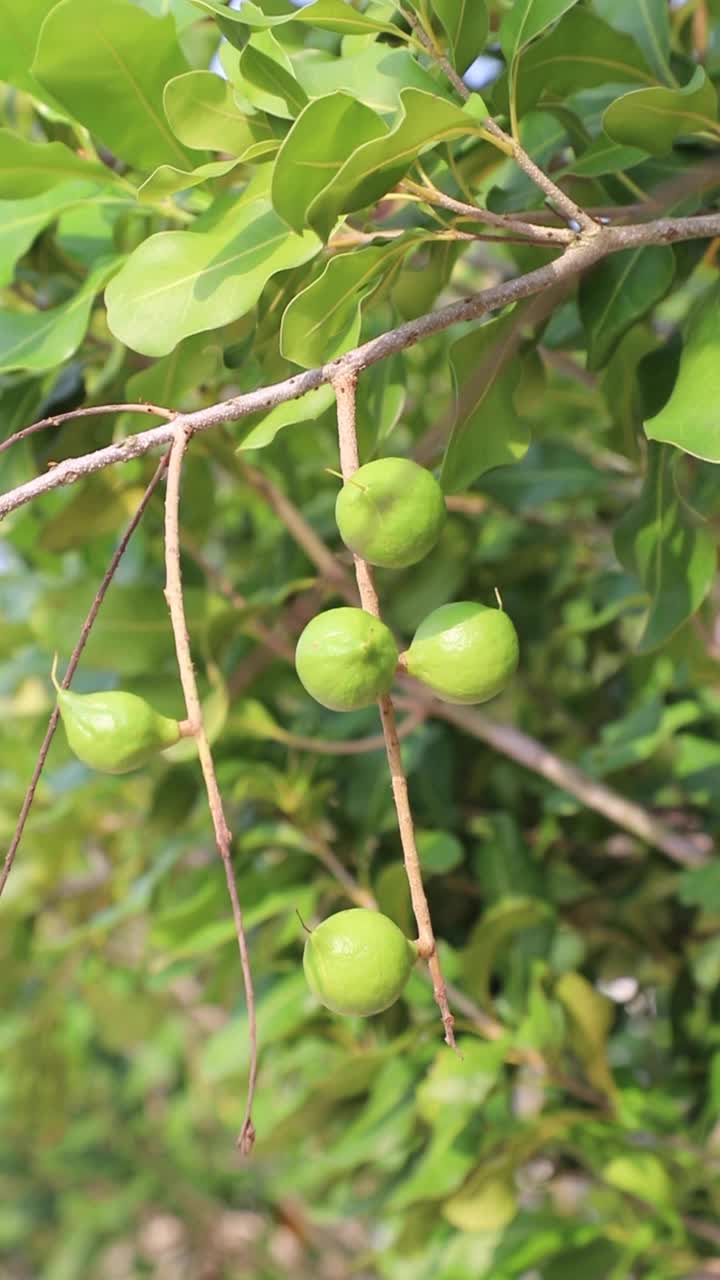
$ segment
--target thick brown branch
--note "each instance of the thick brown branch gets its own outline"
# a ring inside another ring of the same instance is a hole
[[[250,1155],[255,1139],[252,1111],[257,1075],[257,1036],[254,992],[249,953],[235,880],[231,854],[231,835],[226,820],[210,747],[203,722],[202,711],[192,658],[184,605],[180,561],[179,510],[182,465],[189,438],[188,430],[177,424],[169,460],[165,520],[166,596],[174,636],[179,672],[188,718],[193,727],[208,800],[217,849],[222,858],[240,955],[248,1017],[250,1060],[245,1114],[237,1142],[243,1154]]]
[[[530,297],[555,284],[570,280],[608,255],[642,245],[667,244],[685,240],[712,238],[720,235],[720,212],[685,218],[662,218],[650,223],[613,227],[599,227],[587,241],[580,237],[558,259],[515,279],[504,281],[477,294],[413,320],[359,346],[333,362],[186,415],[179,415],[174,421],[192,435],[287,402],[335,380],[344,373],[360,371],[458,323],[467,322],[525,298]],[[0,519],[45,492],[77,481],[108,466],[122,463],[172,443],[174,423],[169,423],[125,439],[98,451],[59,463],[52,470],[0,496]]]
[[[169,453],[160,462],[145,492],[110,561],[84,622],[61,683],[61,688],[65,689],[69,687],[97,615],[108,589],[131,538],[140,521],[168,463]],[[15,830],[0,873],[0,897],[8,880],[33,802],[37,786],[54,737],[59,718],[59,712],[57,704],[52,711],[18,818]]]

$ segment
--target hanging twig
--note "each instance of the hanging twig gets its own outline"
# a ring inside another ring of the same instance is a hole
[[[418,933],[418,955],[427,960],[433,982],[434,995],[442,1016],[446,1043],[455,1048],[454,1020],[450,1010],[432,925],[416,843],[407,783],[398,738],[395,712],[391,696],[385,693],[378,701],[405,866]],[[341,471],[346,481],[359,467],[356,421],[356,402],[357,374],[350,373],[340,376],[334,383],[337,405],[338,433]],[[381,616],[378,598],[370,565],[361,557],[353,555],[355,574],[363,609],[377,618]]]
[[[186,429],[177,425],[169,460],[165,513],[166,598],[169,610],[175,643],[179,673],[186,706],[187,717],[193,726],[218,852],[222,858],[240,955],[248,1017],[250,1060],[245,1113],[237,1144],[244,1155],[250,1155],[255,1139],[252,1111],[257,1075],[257,1036],[254,991],[247,943],[231,857],[231,835],[226,820],[210,747],[203,721],[201,704],[195,676],[185,613],[180,561],[179,516],[180,489],[183,460],[189,437]]]
[[[104,597],[127,547],[164,472],[169,459],[169,452],[159,464],[135,512],[112,557],[81,629],[80,635],[73,650],[60,686],[63,690],[69,687]],[[59,720],[59,710],[56,704],[49,719],[46,731],[19,815],[11,843],[6,854],[0,878],[0,892],[1,896],[13,865],[14,861],[33,802],[36,790]]]

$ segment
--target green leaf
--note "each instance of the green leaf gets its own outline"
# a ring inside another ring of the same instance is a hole
[[[646,152],[634,147],[623,146],[606,137],[601,135],[569,165],[560,172],[581,177],[593,178],[619,172],[627,172],[646,158]]]
[[[211,385],[222,376],[223,367],[221,346],[213,335],[202,333],[180,342],[171,353],[130,377],[126,385],[126,396],[129,402],[143,400],[160,405],[171,405],[179,409],[192,408],[186,397],[193,395],[203,384]]]
[[[221,0],[193,0],[202,8],[221,17],[224,21],[246,25],[253,28],[265,28],[278,26],[288,22],[305,24],[344,35],[363,35],[373,33],[386,33],[402,39],[406,38],[402,30],[391,23],[378,20],[361,13],[345,0],[318,0],[302,8],[295,8],[289,2],[283,11],[269,14],[264,12],[262,8],[248,0],[244,0],[241,11],[229,10]]]
[[[600,993],[583,975],[572,971],[561,975],[555,986],[555,994],[569,1017],[571,1047],[583,1063],[589,1080],[598,1088],[609,1094],[614,1094],[614,1083],[607,1058],[607,1037],[614,1018],[614,1009],[611,1000]]]
[[[245,314],[254,305],[266,283],[276,272],[300,265],[314,255],[319,245],[310,232],[301,237],[293,236],[265,199],[259,198],[240,205],[210,231],[183,231],[161,232],[144,241],[132,255],[106,291],[109,328],[125,344],[146,355],[164,356],[186,336],[225,325]]]
[[[513,404],[513,393],[517,380],[516,372],[508,367],[508,360],[517,350],[522,312],[514,312],[480,326],[452,345],[450,355],[456,391],[456,420],[442,463],[441,482],[446,493],[466,489],[476,478],[492,468],[518,461],[524,456],[530,441],[530,430],[518,417]]]
[[[317,419],[334,404],[335,398],[332,387],[324,385],[308,393],[301,398],[277,406],[272,410],[255,426],[251,426],[239,447],[238,451],[262,448],[270,444],[279,432],[288,426]]]
[[[47,99],[47,95],[30,72],[35,52],[39,32],[45,18],[58,0],[14,0],[0,0],[0,27],[3,36],[0,42],[0,80],[10,83],[37,97]]]
[[[588,342],[588,368],[594,371],[604,367],[618,342],[631,326],[643,317],[665,294],[671,285],[675,271],[675,261],[672,249],[665,246],[649,246],[615,254],[582,277],[579,292],[579,307]]]
[[[61,142],[33,143],[8,130],[0,129],[0,196],[16,199],[38,195],[63,182],[82,180],[99,183],[105,186],[118,186],[118,180],[112,171],[101,165],[92,163],[82,159]]]
[[[512,7],[505,13],[500,27],[499,40],[506,60],[509,65],[529,43],[549,26],[556,21],[575,4],[577,0],[514,0]]]
[[[644,426],[648,438],[674,445],[688,453],[711,462],[720,462],[720,330],[718,324],[720,316],[720,285],[716,284],[700,297],[693,308],[686,325],[678,375],[669,399],[657,415],[645,421]]]
[[[669,64],[671,39],[670,8],[666,0],[636,0],[631,5],[625,0],[595,0],[595,8],[601,17],[615,29],[630,34],[637,42],[658,78],[672,84],[674,80]]]
[[[0,372],[22,369],[40,373],[63,363],[76,351],[85,336],[94,300],[109,278],[117,269],[120,258],[101,264],[91,273],[76,294],[67,302],[46,311],[21,312],[7,308],[0,309]]]
[[[720,912],[720,859],[715,859],[707,865],[686,871],[681,876],[678,883],[678,895],[680,902],[687,906],[695,906],[711,912]]]
[[[508,1047],[501,1043],[482,1043],[468,1036],[458,1037],[458,1054],[448,1054],[442,1050],[438,1052],[427,1074],[417,1087],[416,1100],[418,1115],[431,1126],[442,1125],[444,1118],[451,1114],[453,1121],[469,1120],[490,1094],[498,1080]]]
[[[484,914],[470,944],[463,954],[463,969],[467,987],[484,1007],[491,1005],[490,982],[498,950],[507,943],[514,934],[546,921],[552,913],[547,903],[539,899],[518,896],[504,897]]]
[[[307,104],[307,95],[295,77],[292,64],[270,32],[262,32],[250,41],[240,55],[239,69],[242,80],[242,91],[254,105],[272,115],[293,120]]]
[[[639,147],[653,154],[661,155],[670,151],[677,138],[698,133],[710,133],[717,140],[720,134],[717,124],[717,92],[702,67],[697,67],[690,81],[682,89],[657,88],[636,90],[615,100],[603,114],[603,128],[610,137],[621,143]]]
[[[165,82],[189,69],[177,41],[174,20],[169,16],[157,20],[128,0],[105,0],[99,5],[93,0],[60,0],[42,25],[32,73],[47,87],[71,114],[101,140],[117,156],[139,168],[151,168],[166,162],[186,167],[189,157],[167,124],[161,102]]]
[[[326,96],[338,91],[344,91],[381,114],[393,113],[400,107],[400,91],[410,86],[436,94],[439,90],[431,74],[423,68],[408,50],[390,47],[382,43],[374,42],[353,55],[330,58],[322,51],[305,50],[303,57],[295,60],[292,71],[309,98]],[[452,91],[448,87],[448,97]]]
[[[224,176],[240,163],[239,157],[231,160],[209,162],[189,171],[183,171],[173,166],[167,165],[159,166],[141,185],[138,190],[138,199],[150,203],[161,201],[179,192],[191,189],[215,178]],[[254,144],[264,149],[267,145],[272,150],[276,144]]]
[[[331,181],[321,189],[307,209],[307,221],[323,239],[327,239],[339,215],[358,211],[378,200],[398,182],[423,152],[439,142],[461,137],[483,134],[481,125],[470,111],[461,109],[446,100],[420,90],[409,88],[401,92],[401,115],[391,130],[366,142],[346,148],[348,158]],[[488,114],[478,95],[473,95],[473,112],[483,118]]]
[[[101,189],[98,184],[76,181],[60,184],[37,196],[15,201],[0,201],[0,285],[4,286],[12,280],[15,264],[31,245],[39,233],[59,216],[61,212],[90,199]]]
[[[308,368],[330,361],[356,345],[359,332],[359,319],[363,302],[423,236],[412,236],[383,247],[368,247],[331,258],[318,278],[296,295],[285,310],[281,328],[281,350],[286,359]]]
[[[185,146],[195,149],[220,150],[239,158],[253,145],[270,137],[269,129],[262,119],[244,115],[236,104],[232,88],[224,78],[209,71],[198,70],[185,73],[170,80],[164,87],[163,100],[165,113],[173,132]]]
[[[545,92],[557,97],[565,97],[580,89],[589,89],[607,84],[630,83],[655,84],[655,78],[640,49],[631,37],[613,29],[587,9],[575,8],[564,17],[553,31],[524,53],[517,71],[518,104],[525,113]]]
[[[309,223],[308,212],[314,198],[326,188],[354,150],[363,144],[386,134],[386,127],[376,113],[343,91],[310,102],[296,121],[283,142],[275,162],[272,183],[272,204],[283,219],[298,233]]]
[[[621,520],[615,531],[615,549],[621,563],[638,577],[650,599],[649,612],[639,647],[641,651],[649,651],[661,644],[698,609],[711,587],[715,575],[716,552],[713,540],[705,527],[698,522],[677,491],[673,467],[676,458],[667,447],[651,443],[648,447],[647,473],[640,498]]]
[[[417,829],[416,834],[416,842],[423,871],[426,875],[443,874],[454,869],[462,863],[464,855],[462,844],[455,836],[448,832],[437,830]]]
[[[432,0],[432,7],[443,25],[449,44],[452,62],[458,73],[463,74],[474,60],[483,50],[488,34],[488,18],[485,0]]]
[[[600,1173],[604,1182],[654,1205],[665,1207],[673,1203],[673,1186],[665,1166],[657,1156],[650,1152],[634,1151],[615,1156],[605,1164]]]

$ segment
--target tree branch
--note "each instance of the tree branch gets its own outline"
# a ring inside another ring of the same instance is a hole
[[[403,766],[393,702],[390,694],[383,694],[378,702],[405,867],[418,934],[417,946],[420,957],[427,960],[433,983],[434,996],[440,1010],[447,1044],[455,1049],[454,1024],[435,940],[416,843],[406,775]],[[356,401],[357,373],[351,372],[339,376],[333,383],[336,396],[340,461],[342,474],[346,481],[358,468],[359,462],[356,425]],[[363,609],[377,618],[382,617],[371,566],[359,556],[353,555],[357,584]]]
[[[22,429],[0,442],[0,453],[33,434],[52,427],[57,427],[68,421],[83,417],[106,415],[115,412],[142,413],[165,418],[172,421],[176,414],[168,409],[144,402],[119,404],[85,406],[40,420]]]
[[[508,233],[508,237],[512,240],[512,233],[517,232],[525,242],[529,240],[547,246],[566,246],[576,240],[576,233],[567,228],[539,225],[517,218],[510,222],[507,215],[497,214],[485,208],[473,205],[457,200],[431,184],[421,185],[406,179],[401,188],[418,196],[424,203],[444,209],[455,214],[464,219],[476,221],[499,228]]]
[[[176,650],[179,673],[189,720],[193,725],[218,852],[222,858],[240,955],[248,1018],[250,1054],[250,1062],[245,1113],[237,1144],[244,1156],[251,1153],[255,1138],[252,1111],[257,1075],[257,1035],[254,991],[247,943],[231,857],[231,834],[228,828],[215,772],[212,754],[203,722],[202,710],[194,670],[185,613],[180,563],[179,510],[182,465],[189,438],[187,428],[176,424],[169,462],[165,514],[166,598],[170,614]]]
[[[147,488],[110,561],[81,629],[79,637],[73,650],[60,686],[63,690],[69,688],[91,630],[108,589],[128,545],[166,468],[169,458],[169,452],[160,462]],[[18,818],[15,830],[0,873],[0,897],[8,880],[34,799],[37,786],[54,737],[59,718],[59,711],[57,703],[52,711]]]
[[[0,519],[44,493],[76,481],[108,466],[122,463],[172,443],[175,423],[189,434],[195,434],[296,399],[346,373],[356,373],[458,323],[470,321],[574,277],[612,253],[645,245],[674,243],[684,240],[710,238],[720,235],[720,212],[684,218],[662,218],[649,223],[597,228],[588,240],[580,236],[559,258],[528,273],[482,291],[477,294],[420,317],[363,344],[330,363],[189,414],[179,415],[171,422],[130,437],[89,454],[60,462],[48,472],[0,496]]]

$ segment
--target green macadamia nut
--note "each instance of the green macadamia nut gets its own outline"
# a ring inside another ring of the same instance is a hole
[[[309,934],[305,945],[303,963],[305,975],[311,989],[325,1007],[338,1014],[367,1016],[381,1012],[397,1000],[405,986],[417,957],[416,945],[410,942],[392,920],[377,911],[353,907],[330,916]]]
[[[335,515],[342,540],[348,548],[371,564],[387,568],[401,569],[420,561],[437,542],[446,516],[445,502],[441,488],[431,472],[408,459],[392,457],[375,460],[361,467],[348,478],[337,497]]]
[[[411,645],[400,660],[408,672],[428,687],[443,701],[459,704],[476,704],[489,700],[503,689],[517,668],[519,653],[517,632],[508,615],[500,608],[491,608],[475,602],[462,601],[444,605],[430,613],[418,627]]]
[[[69,745],[76,756],[86,765],[101,772],[120,774],[139,768],[159,752],[175,744],[181,736],[179,723],[158,713],[143,699],[129,692],[117,691],[78,694],[66,689],[57,688],[57,701]]]
[[[335,711],[350,711],[369,706],[390,689],[397,666],[398,652],[392,633],[379,619],[359,608],[339,607],[319,614],[307,624],[297,643],[295,661],[298,677],[309,694],[323,706]]]

